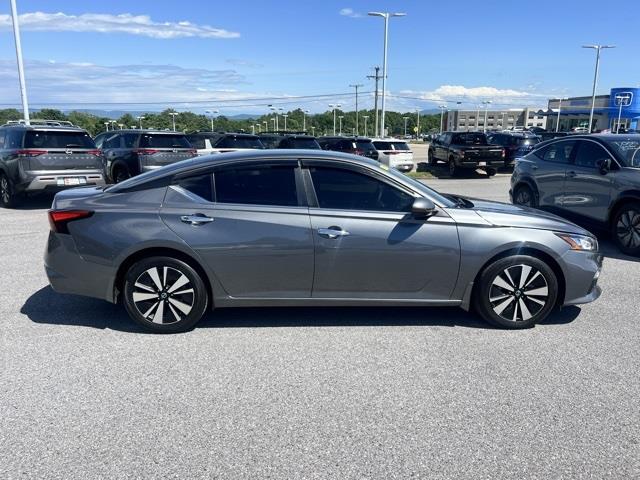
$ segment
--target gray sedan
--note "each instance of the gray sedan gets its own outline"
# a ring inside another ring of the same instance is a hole
[[[527,208],[439,194],[421,183],[362,157],[314,150],[271,150],[202,157],[173,164],[106,188],[80,188],[58,193],[49,214],[51,227],[45,258],[47,276],[56,291],[100,298],[115,303],[121,301],[133,320],[155,332],[177,332],[192,328],[208,310],[218,307],[267,306],[456,306],[477,311],[486,321],[505,328],[525,328],[545,319],[554,308],[593,301],[601,294],[597,283],[602,261],[596,239],[587,231],[556,216]]]

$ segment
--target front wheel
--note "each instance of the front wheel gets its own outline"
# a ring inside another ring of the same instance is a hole
[[[170,257],[152,257],[136,262],[126,273],[124,288],[124,305],[129,315],[134,321],[148,330],[159,333],[174,333],[188,331],[203,317],[209,301],[207,289],[201,277],[191,266],[184,262]]]
[[[513,203],[517,205],[535,208],[537,205],[536,199],[532,189],[527,185],[520,185],[515,188],[513,195]]]
[[[450,177],[454,177],[459,173],[459,169],[456,165],[454,158],[450,158],[448,164],[448,172]]]
[[[634,201],[622,206],[616,213],[612,222],[612,236],[618,247],[625,254],[636,256],[640,256],[640,202]]]
[[[486,321],[500,327],[511,329],[517,329],[528,328],[548,317],[556,303],[558,294],[558,281],[554,272],[545,262],[535,257],[524,255],[517,255],[496,260],[485,268],[481,274],[474,293],[474,304],[478,312]]]

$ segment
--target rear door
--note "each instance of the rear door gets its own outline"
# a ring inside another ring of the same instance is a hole
[[[577,143],[573,159],[566,172],[565,195],[563,201],[563,208],[573,213],[589,219],[603,222],[607,221],[615,173],[615,171],[601,172],[601,165],[609,158],[613,165],[615,161],[604,147],[594,140],[580,139]]]
[[[449,299],[457,278],[460,256],[457,227],[450,217],[443,212],[426,219],[416,219],[409,213],[415,196],[411,192],[368,169],[331,162],[307,160],[303,162],[305,175],[311,192],[309,211],[315,244],[315,272],[312,297],[324,298],[419,299]]]
[[[538,189],[540,206],[544,206],[554,208],[562,208],[565,189],[565,180],[567,168],[570,162],[576,142],[575,140],[560,140],[534,151],[528,158],[535,158],[532,167]]]
[[[161,212],[164,222],[197,252],[215,275],[227,294],[233,297],[252,298],[310,298],[313,275],[313,258],[314,252],[308,211],[302,190],[297,161],[272,161],[264,160],[216,167],[212,174],[205,173],[182,179],[169,188]]]

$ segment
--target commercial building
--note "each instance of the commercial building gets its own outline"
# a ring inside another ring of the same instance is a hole
[[[490,110],[486,111],[482,108],[474,110],[453,110],[446,113],[446,130],[451,131],[461,131],[498,130],[518,128],[537,127],[546,128],[547,116],[543,113],[538,113],[540,108],[531,108],[500,110]],[[486,129],[485,126],[485,112],[486,114]]]
[[[599,95],[595,97],[592,131],[599,131],[609,129],[616,131],[618,123],[618,116],[620,116],[620,126],[626,130],[639,128],[640,112],[640,88],[613,88],[608,95]],[[591,96],[560,99],[551,99],[548,103],[548,110],[536,113],[547,116],[548,130],[569,131],[578,127],[588,127],[592,98]]]

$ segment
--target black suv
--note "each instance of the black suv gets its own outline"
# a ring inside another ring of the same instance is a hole
[[[0,206],[13,207],[24,193],[31,192],[56,191],[65,188],[81,185],[105,185],[104,166],[104,159],[90,135],[84,130],[74,126],[69,122],[64,122],[41,120],[33,120],[30,125],[20,122],[11,122],[0,127]]]
[[[532,150],[536,144],[540,143],[540,137],[532,133],[526,132],[497,132],[487,134],[487,142],[494,145],[499,145],[503,147],[505,152],[504,167],[513,167],[517,157],[524,156]]]
[[[323,150],[327,150],[353,154],[367,157],[378,161],[378,152],[375,148],[371,139],[366,137],[358,137],[354,136],[350,137],[340,136],[324,136],[317,139],[320,146]]]
[[[145,130],[133,129],[131,130],[116,130],[103,133],[95,137],[96,144],[104,153],[106,160],[106,170],[107,178],[113,183],[117,183],[144,172],[196,156],[196,151],[183,133],[168,131]]]
[[[320,145],[314,136],[308,135],[304,133],[259,133],[259,138],[266,148],[273,149],[321,149]]]

